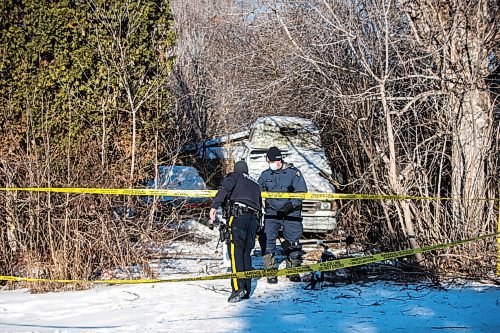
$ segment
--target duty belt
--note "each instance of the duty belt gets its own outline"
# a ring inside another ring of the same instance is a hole
[[[244,213],[259,214],[259,211],[256,209],[252,207],[242,203],[238,202],[234,202],[233,207],[233,213],[236,217],[237,216],[244,214]]]

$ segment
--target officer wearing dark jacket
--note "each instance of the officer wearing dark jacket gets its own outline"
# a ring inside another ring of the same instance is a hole
[[[243,160],[234,164],[234,172],[227,175],[220,186],[211,206],[210,215],[211,221],[215,220],[217,208],[221,206],[226,208],[228,212],[228,226],[230,233],[230,237],[229,252],[231,260],[231,269],[233,273],[252,270],[251,252],[255,244],[256,231],[259,225],[258,216],[261,210],[261,192],[258,184],[248,176],[248,166]],[[243,299],[248,299],[251,291],[251,279],[238,279],[231,279],[232,292],[228,300],[231,303],[237,302]]]
[[[266,237],[265,254],[263,257],[265,269],[276,268],[275,257],[276,241],[280,227],[283,228],[285,241],[282,243],[283,251],[282,253],[287,256],[287,267],[293,267],[300,266],[301,262],[302,249],[299,240],[303,231],[301,212],[302,208],[302,200],[298,199],[278,198],[280,199],[266,199],[265,204],[264,228]],[[267,152],[267,160],[269,164],[269,169],[263,171],[258,181],[262,191],[273,192],[307,192],[307,188],[306,183],[302,174],[298,169],[291,164],[283,162],[281,151],[276,147],[271,147]],[[292,275],[288,276],[291,281],[300,281],[300,275]],[[277,283],[277,277],[267,277],[267,283]]]

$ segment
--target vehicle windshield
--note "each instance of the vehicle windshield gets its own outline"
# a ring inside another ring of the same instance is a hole
[[[158,169],[158,179],[152,179],[147,182],[147,187],[149,188],[175,190],[207,190],[207,187],[203,179],[195,168],[186,166],[160,166]],[[163,201],[168,201],[176,199],[176,197],[162,196],[160,200]]]

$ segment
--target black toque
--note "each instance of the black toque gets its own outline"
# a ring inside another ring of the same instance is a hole
[[[239,161],[234,164],[234,172],[237,172],[244,173],[248,174],[248,166],[246,162],[244,161]]]

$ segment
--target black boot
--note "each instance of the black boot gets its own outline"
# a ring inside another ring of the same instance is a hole
[[[275,264],[276,266],[274,254],[267,253],[269,254],[264,255],[263,258],[264,269],[275,269]],[[267,282],[271,284],[275,284],[279,281],[278,280],[276,276],[270,276],[272,277],[267,277]]]
[[[299,267],[302,263],[301,258],[302,251],[301,250],[297,250],[290,253],[289,257],[286,261],[286,267],[289,268]],[[287,276],[291,282],[301,282],[301,278],[299,274],[290,274],[292,275],[287,275]]]
[[[241,289],[237,291],[233,291],[229,297],[228,300],[229,303],[235,303],[240,301],[245,298],[246,294],[247,296],[247,291],[243,289]]]
[[[292,282],[301,282],[301,279],[299,274],[292,274],[285,276]],[[287,259],[286,262],[286,268],[289,268],[296,267],[298,266],[294,266],[293,263],[290,259]]]

